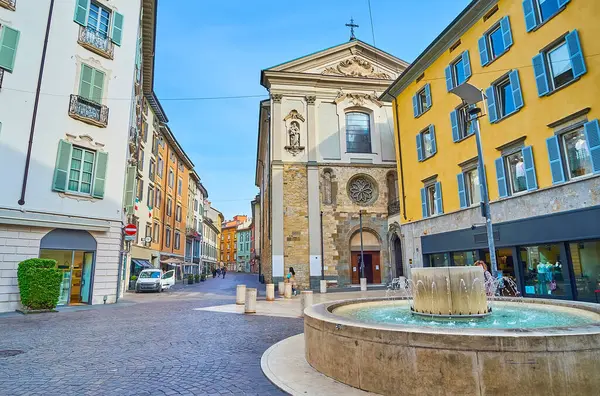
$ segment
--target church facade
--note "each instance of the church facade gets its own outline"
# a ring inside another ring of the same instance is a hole
[[[290,266],[294,268],[300,288],[318,288],[322,273],[329,282],[343,286],[359,283],[360,273],[361,220],[363,228],[362,239],[365,276],[371,284],[384,283],[397,273],[396,265],[390,264],[388,225],[389,204],[397,199],[397,183],[393,112],[391,104],[379,101],[378,97],[409,64],[358,39],[263,70],[260,83],[270,92],[270,99],[260,102],[256,172],[256,184],[260,191],[260,247],[261,272],[267,282],[282,281]]]

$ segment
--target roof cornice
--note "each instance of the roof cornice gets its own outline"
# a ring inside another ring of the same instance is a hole
[[[414,81],[419,76],[454,43],[483,16],[493,6],[500,0],[472,0],[469,4],[433,41],[416,59],[389,87],[380,97],[380,100],[390,102],[395,98]]]
[[[190,169],[194,168],[194,165],[190,158],[187,155],[179,143],[170,129],[169,125],[163,124],[161,128],[167,140],[175,150],[177,154],[184,162],[188,167]]]
[[[141,23],[142,45],[142,87],[144,94],[148,95],[153,93],[154,81],[155,50],[156,42],[156,29],[158,5],[158,0],[143,0],[142,3],[143,10]]]
[[[339,89],[341,83],[347,89],[375,89],[379,88],[380,91],[385,90],[392,82],[392,80],[357,77],[327,75],[312,73],[275,71],[265,70],[263,72],[264,86],[269,90],[272,84],[295,85],[303,85],[315,87],[321,87]]]

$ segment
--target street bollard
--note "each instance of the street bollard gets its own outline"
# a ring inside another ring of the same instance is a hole
[[[244,309],[245,314],[256,313],[257,288],[248,288],[246,289],[245,290],[245,311]]]
[[[301,294],[301,316],[304,316],[304,312],[306,308],[312,306],[313,302],[313,291],[302,291]]]
[[[326,293],[327,291],[327,281],[325,280],[320,280],[320,293]]]
[[[363,291],[367,291],[367,278],[360,278],[360,290]]]
[[[285,286],[285,282],[282,281],[278,283],[278,292],[279,296],[284,296]]]
[[[236,290],[236,304],[239,305],[243,305],[245,304],[245,300],[246,286],[244,285],[237,285]]]
[[[286,299],[290,299],[292,296],[292,284],[290,283],[285,283],[285,289],[284,296]]]
[[[274,301],[275,297],[275,295],[274,284],[271,283],[266,285],[266,301]]]

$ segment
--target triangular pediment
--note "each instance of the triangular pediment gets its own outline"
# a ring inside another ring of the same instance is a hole
[[[392,80],[396,79],[400,73],[406,69],[408,63],[392,55],[359,40],[354,40],[289,61],[264,70],[268,71],[324,75],[331,76],[350,77]]]

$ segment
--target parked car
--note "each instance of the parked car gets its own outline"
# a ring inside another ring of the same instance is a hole
[[[136,292],[145,291],[152,291],[159,292],[170,287],[175,284],[175,271],[171,270],[164,273],[159,269],[143,269],[140,273],[137,279],[135,288]]]

